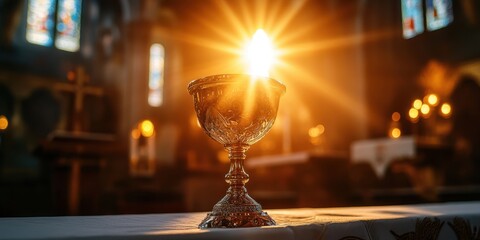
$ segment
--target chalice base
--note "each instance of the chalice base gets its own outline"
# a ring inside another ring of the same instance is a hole
[[[212,212],[208,214],[206,218],[200,223],[199,228],[203,229],[208,228],[233,228],[252,227],[271,226],[276,225],[275,221],[264,211],[260,211],[258,212],[244,212],[222,213],[216,213]]]
[[[231,228],[252,227],[269,226],[276,225],[275,221],[265,212],[262,209],[261,205],[258,203],[246,193],[246,190],[243,186],[240,191],[236,191],[231,188],[227,192],[226,196],[215,205],[213,209],[199,225],[200,229],[209,228]]]

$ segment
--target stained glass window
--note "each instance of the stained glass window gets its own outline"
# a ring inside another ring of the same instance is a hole
[[[56,29],[56,35],[55,46],[60,49],[73,52],[78,50],[80,45],[79,42],[80,38],[81,12],[81,0],[58,0],[57,22]]]
[[[426,0],[426,15],[427,29],[430,31],[436,30],[445,27],[453,21],[453,13],[452,4],[451,0]]]
[[[28,42],[44,46],[51,46],[53,42],[54,15],[55,9],[55,0],[30,0],[28,6],[27,21],[26,38]]]
[[[402,0],[401,3],[402,3],[401,7],[402,11],[403,27],[403,35],[405,39],[411,38],[421,33],[423,33],[424,29],[423,11],[422,2],[421,0]]]
[[[163,96],[164,74],[164,64],[165,50],[163,45],[156,43],[151,45],[150,50],[149,76],[149,87],[148,102],[150,106],[157,107],[161,106],[163,103]]]

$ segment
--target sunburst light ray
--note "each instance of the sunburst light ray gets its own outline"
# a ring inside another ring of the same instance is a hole
[[[275,53],[276,57],[271,75],[275,79],[288,83],[288,95],[301,95],[300,89],[305,87],[313,89],[341,107],[356,114],[363,109],[360,105],[359,101],[335,85],[316,76],[305,67],[300,65],[292,59],[301,58],[303,54],[311,57],[329,50],[345,48],[390,38],[395,34],[393,31],[373,32],[366,34],[328,34],[345,15],[351,14],[356,9],[351,6],[341,9],[334,14],[328,14],[320,16],[314,21],[303,24],[304,10],[312,14],[309,10],[312,5],[317,4],[309,0],[285,1],[236,1],[216,0],[206,8],[215,9],[202,14],[193,14],[197,29],[188,34],[184,33],[178,33],[178,40],[213,50],[222,53],[229,54],[224,59],[206,61],[194,69],[203,73],[217,74],[221,71],[231,71],[231,73],[247,73],[245,67],[233,58],[242,58],[245,45],[257,29],[264,29],[277,49]],[[287,77],[295,76],[295,80],[286,81]],[[329,36],[322,39],[318,36]]]

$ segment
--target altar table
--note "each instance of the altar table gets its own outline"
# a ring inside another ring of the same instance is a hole
[[[232,229],[213,229],[205,230],[197,229],[197,224],[205,217],[205,213],[154,214],[141,215],[85,216],[13,218],[0,218],[0,239],[183,239],[236,239],[261,240],[276,239],[280,240],[299,239],[303,240],[316,239],[352,240],[415,239],[480,239],[480,202],[461,202],[415,205],[392,206],[355,207],[339,208],[267,210],[270,215],[278,222],[278,226]]]

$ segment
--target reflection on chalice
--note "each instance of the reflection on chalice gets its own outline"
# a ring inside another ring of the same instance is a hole
[[[223,145],[229,154],[230,170],[225,176],[225,181],[230,185],[225,196],[214,206],[212,210],[200,224],[198,228],[243,227],[250,227],[276,225],[275,221],[266,213],[262,211],[261,205],[248,195],[245,185],[249,178],[243,167],[243,163],[246,157],[245,153],[251,145],[260,140],[271,128],[276,118],[280,96],[285,92],[285,85],[271,78],[237,74],[223,74],[210,76],[192,81],[188,86],[189,93],[193,96],[196,114],[201,126],[210,137]]]

